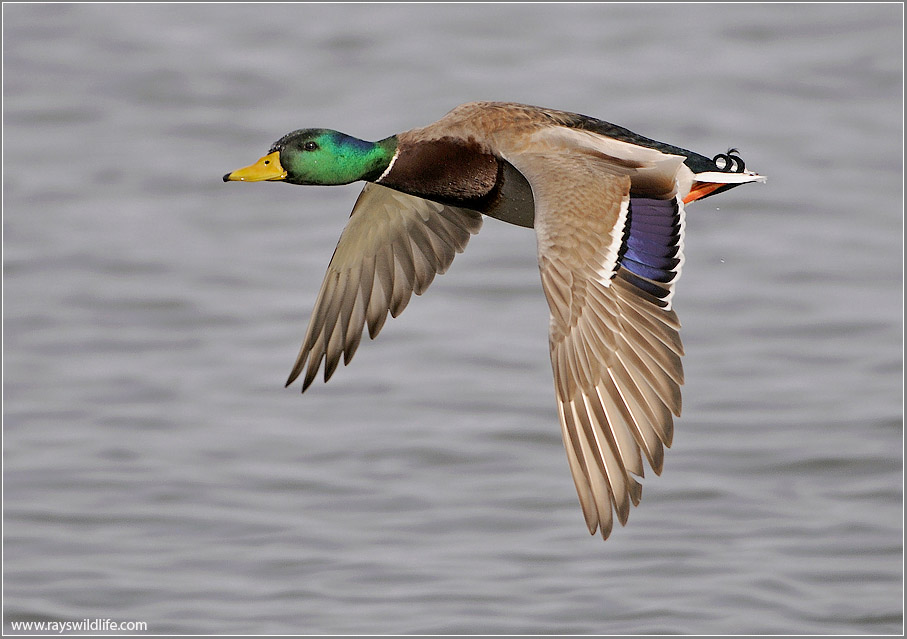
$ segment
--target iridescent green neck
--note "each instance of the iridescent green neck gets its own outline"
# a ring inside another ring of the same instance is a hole
[[[293,132],[281,139],[272,147],[272,151],[279,151],[281,164],[287,172],[286,181],[296,184],[335,185],[346,184],[360,180],[376,180],[390,165],[397,148],[397,138],[393,136],[377,142],[368,142],[336,131],[324,129],[307,129]]]
[[[375,181],[389,168],[392,163],[398,149],[398,140],[396,135],[394,135],[374,143],[373,150],[371,153],[372,163],[372,167],[361,179],[368,181]]]

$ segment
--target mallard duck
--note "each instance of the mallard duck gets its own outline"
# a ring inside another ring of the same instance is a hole
[[[365,324],[374,340],[389,314],[398,316],[414,293],[423,294],[437,273],[444,273],[482,224],[482,214],[536,230],[541,281],[550,309],[549,341],[557,408],[569,465],[589,532],[609,537],[615,511],[622,526],[641,497],[642,455],[657,475],[663,470],[663,448],[672,445],[673,417],[681,415],[682,348],[672,299],[683,261],[684,205],[746,183],[766,180],[746,169],[735,149],[711,159],[679,147],[651,140],[608,122],[573,113],[513,103],[475,102],[458,106],[435,123],[370,143],[329,129],[300,129],[284,136],[256,163],[223,176],[224,181],[279,181],[302,185],[337,185],[366,181],[328,266],[301,349],[287,381],[287,387],[305,371],[302,391],[310,386],[324,360],[324,381],[333,375],[341,358],[348,365],[358,347]]]

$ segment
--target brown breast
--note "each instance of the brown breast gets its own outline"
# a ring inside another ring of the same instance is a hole
[[[377,181],[381,184],[414,195],[449,204],[463,206],[475,205],[492,192],[498,178],[499,160],[494,155],[482,149],[478,143],[449,137],[410,143],[401,139],[397,155],[388,173]]]

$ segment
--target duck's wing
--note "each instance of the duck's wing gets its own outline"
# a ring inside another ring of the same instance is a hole
[[[330,262],[315,304],[305,338],[286,385],[290,385],[306,369],[303,391],[313,382],[323,359],[325,382],[337,368],[342,354],[345,364],[349,363],[361,339],[363,328],[367,322],[370,337],[374,339],[381,329],[389,311],[394,318],[404,310],[413,292],[420,295],[427,289],[436,274],[445,272],[458,252],[462,252],[471,236],[479,231],[483,220],[479,212],[448,206],[368,183],[360,194]]]
[[[532,185],[541,277],[550,310],[550,349],[560,421],[568,460],[588,527],[593,535],[598,528],[605,539],[612,529],[612,506],[622,524],[626,522],[631,502],[637,505],[642,489],[636,477],[643,477],[641,450],[656,473],[662,470],[663,446],[671,446],[674,414],[680,416],[682,374],[679,323],[670,303],[682,261],[683,203],[672,190],[650,199],[631,197],[631,177],[648,171],[644,186],[655,194],[659,183],[667,189],[683,158],[655,157],[655,161],[621,159],[585,148],[564,153],[555,148],[548,152],[523,152],[506,156]]]

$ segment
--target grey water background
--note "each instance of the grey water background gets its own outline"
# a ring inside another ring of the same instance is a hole
[[[551,633],[564,634],[715,633],[900,633],[903,629],[903,192],[903,6],[895,4],[495,5],[3,5],[3,298],[4,622],[103,619],[146,622],[150,633]],[[324,125],[370,140],[434,121],[455,105],[474,99],[510,100],[582,112],[711,156],[736,145],[751,168],[770,178],[688,207],[685,265],[676,300],[686,346],[684,411],[662,477],[646,476],[642,503],[606,543],[587,535],[560,439],[547,348],[547,306],[539,286],[533,232],[489,219],[463,255],[326,386],[319,382],[304,395],[283,388],[328,260],[360,188],[221,183],[223,173],[255,161],[277,137],[295,128]]]

